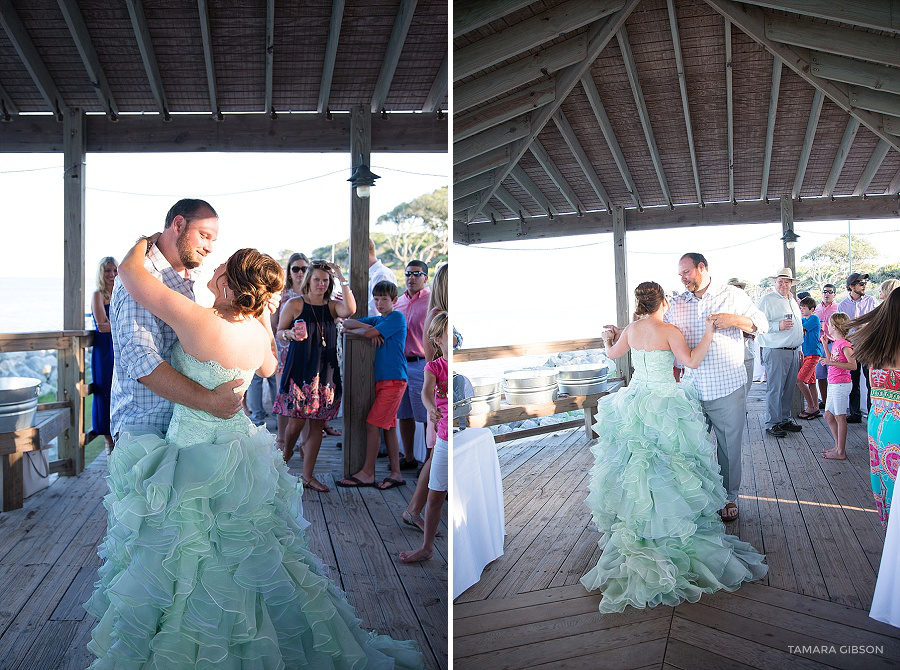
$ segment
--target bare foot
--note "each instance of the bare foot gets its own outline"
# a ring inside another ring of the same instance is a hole
[[[822,456],[823,458],[831,460],[846,460],[846,456],[845,451],[838,451],[837,448],[827,450],[823,451]]]
[[[423,548],[418,549],[418,550],[406,552],[400,552],[399,557],[402,562],[406,563],[417,562],[431,559],[434,551]]]

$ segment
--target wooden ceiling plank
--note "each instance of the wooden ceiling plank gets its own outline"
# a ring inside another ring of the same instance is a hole
[[[884,195],[897,195],[900,191],[900,170],[898,170],[888,187],[885,191]]]
[[[616,35],[635,102],[652,162],[654,166],[662,192],[669,206],[673,206],[672,198],[667,183],[658,147],[655,140],[649,115],[639,79],[636,66],[624,24]]]
[[[455,142],[453,146],[453,161],[455,165],[489,152],[528,135],[530,131],[530,118],[526,116],[502,125],[496,126],[464,140]]]
[[[625,0],[569,0],[554,7],[456,50],[454,54],[454,81],[458,81],[479,71],[513,57],[620,10]]]
[[[266,57],[265,82],[265,98],[264,105],[266,113],[273,115],[275,114],[274,103],[274,54],[275,48],[274,43],[275,21],[275,0],[266,0],[266,44],[265,53]]]
[[[210,109],[213,116],[218,120],[222,120],[222,113],[218,102],[217,87],[215,71],[215,64],[213,52],[208,7],[208,0],[198,0],[198,12],[200,21],[201,35],[203,46],[207,80],[210,100]],[[72,3],[75,0],[65,0]]]
[[[558,188],[561,194],[569,203],[575,212],[584,212],[585,208],[582,204],[580,200],[561,173],[539,140],[535,139],[528,148],[540,164],[556,187]]]
[[[454,199],[471,195],[479,192],[493,185],[494,181],[493,173],[487,172],[453,184],[453,191]]]
[[[741,0],[746,3],[768,8],[792,12],[818,18],[827,19],[858,26],[887,31],[900,32],[900,0],[854,0],[850,2],[836,2],[832,0]]]
[[[441,105],[447,96],[448,90],[448,60],[449,56],[445,55],[444,59],[423,104],[422,111],[432,113],[440,111]]]
[[[480,105],[497,96],[534,81],[584,60],[587,53],[587,36],[580,35],[548,48],[508,65],[503,66],[483,76],[455,87],[453,100],[454,110],[458,112]]]
[[[23,24],[10,0],[0,0],[0,23],[38,90],[57,120],[61,121],[67,112],[68,108]]]
[[[794,183],[792,191],[792,198],[795,199],[800,196],[805,175],[814,141],[816,131],[824,100],[824,95],[821,90],[816,90],[814,96],[808,120],[808,122]]]
[[[136,41],[139,49],[151,92],[156,102],[159,113],[167,120],[171,118],[169,112],[168,105],[151,37],[143,9],[142,0],[125,0]]]
[[[399,62],[409,29],[415,13],[417,0],[402,0],[396,16],[386,52],[375,88],[371,104],[371,112],[376,113],[383,109],[391,86],[396,69]]]
[[[597,88],[589,72],[581,78],[581,83],[596,118],[601,131],[608,145],[616,165],[634,204],[639,208],[643,206],[623,153],[604,107]]]
[[[552,77],[511,95],[484,106],[480,106],[468,112],[455,115],[453,129],[455,141],[465,139],[485,130],[523,115],[551,102],[555,99],[555,82]]]
[[[762,182],[760,194],[760,199],[765,200],[768,196],[768,185],[774,139],[774,130],[776,121],[782,69],[782,61],[776,57],[773,62],[772,78],[770,94],[770,103],[768,113],[767,125],[762,173]]]
[[[557,75],[556,100],[536,111],[532,118],[532,132],[530,137],[517,141],[514,145],[510,160],[497,176],[498,181],[504,180],[526,151],[530,150],[540,132],[556,112],[577,84],[620,29],[641,0],[628,0],[622,9],[612,16],[602,19],[591,26],[588,31],[588,43],[586,55],[582,60],[567,67]],[[490,189],[482,199],[482,205],[487,204],[491,194]]]
[[[803,79],[825,94],[833,102],[856,119],[878,137],[887,141],[895,148],[900,150],[900,139],[884,131],[884,116],[855,107],[850,103],[848,86],[811,75],[808,52],[768,39],[765,34],[766,15],[757,8],[727,0],[703,0],[716,11],[736,25],[746,34],[769,51]],[[900,48],[895,52],[900,58]]]
[[[60,9],[89,77],[91,83],[94,88],[102,107],[113,121],[118,115],[117,105],[92,42],[90,35],[76,0],[57,0]]]
[[[339,43],[340,33],[342,25],[345,6],[345,0],[332,0],[332,7],[321,81],[317,106],[317,113],[325,113],[328,109],[335,65]]]
[[[534,0],[493,0],[489,3],[482,0],[459,0],[454,2],[453,13],[453,34],[455,38],[524,8],[533,3]]]
[[[854,196],[860,196],[865,194],[877,172],[881,166],[887,154],[891,147],[886,141],[880,140],[873,152],[861,176],[853,193]]]
[[[545,197],[543,193],[534,181],[525,172],[520,165],[516,165],[510,173],[510,177],[522,187],[544,212],[552,217],[559,213],[557,208]]]
[[[601,181],[569,122],[564,115],[563,110],[559,109],[553,117],[553,120],[591,187],[607,211],[611,211],[612,203],[609,195]]]
[[[890,115],[896,117],[900,117],[900,95],[876,91],[863,87],[849,86],[850,103],[854,106],[858,108]]]
[[[883,116],[883,125],[885,132],[886,132],[892,135],[900,135],[900,118],[889,116]]]
[[[726,97],[727,123],[727,143],[728,165],[729,202],[736,203],[734,183],[734,111],[733,88],[733,74],[732,23],[726,16],[725,21]]]
[[[476,192],[464,196],[454,197],[453,204],[453,209],[454,215],[460,214],[467,211],[478,204],[480,197],[480,193]],[[455,190],[453,195],[456,196]]]
[[[827,79],[865,87],[876,90],[900,94],[900,73],[897,69],[841,56],[819,52],[811,52],[810,57],[812,66],[811,71],[813,75]]]
[[[510,210],[515,216],[524,216],[526,213],[518,201],[510,194],[506,188],[501,185],[496,185],[494,197]]]
[[[18,108],[4,89],[0,84],[0,118],[5,121],[11,120],[11,115],[18,115],[19,111]]]
[[[757,224],[780,222],[780,202],[775,200],[768,202],[756,200],[752,201],[707,203],[706,207],[700,208],[694,204],[646,208],[642,211],[630,208],[626,210],[626,231],[655,230],[709,226]],[[612,218],[607,212],[588,212],[580,216],[573,213],[561,214],[552,219],[548,217],[531,217],[523,230],[518,221],[498,219],[498,223],[472,223],[467,226],[466,237],[470,244],[503,242],[518,239],[536,239],[612,232]],[[806,198],[794,203],[794,221],[838,221],[872,219],[891,219],[900,217],[900,198],[895,194],[863,197]]]
[[[784,16],[765,14],[765,38],[778,42],[811,49],[818,51],[867,60],[889,65],[900,66],[900,49],[896,38],[861,31],[837,26]]]
[[[689,151],[698,203],[703,206],[703,200],[693,135],[687,88],[685,72],[680,42],[676,11],[673,0],[667,0],[668,11],[677,69]]]
[[[824,189],[822,194],[824,198],[832,196],[834,190],[860,125],[859,119],[851,117],[848,121],[842,140],[838,148]]]
[[[456,183],[498,168],[504,165],[509,161],[511,148],[507,145],[454,166],[454,173],[453,182]]]

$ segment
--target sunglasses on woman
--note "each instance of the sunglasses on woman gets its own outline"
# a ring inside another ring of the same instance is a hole
[[[300,267],[302,266],[293,266],[290,268],[291,272],[296,272],[303,273],[307,270],[306,266]]]

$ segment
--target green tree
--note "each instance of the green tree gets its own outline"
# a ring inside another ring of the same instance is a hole
[[[407,203],[402,203],[389,212],[380,216],[376,222],[386,231],[387,243],[399,263],[404,267],[412,260],[416,259],[424,261],[432,267],[446,260],[448,248],[448,187],[443,187],[431,193],[422,195]]]
[[[808,263],[799,267],[797,277],[800,281],[798,291],[820,288],[824,283],[832,283],[839,287],[843,287],[850,272],[850,249],[852,248],[853,271],[867,272],[874,267],[871,261],[879,256],[878,250],[869,241],[857,236],[850,236],[850,246],[848,246],[848,235],[842,235],[814,248],[802,257],[800,261],[808,261]]]

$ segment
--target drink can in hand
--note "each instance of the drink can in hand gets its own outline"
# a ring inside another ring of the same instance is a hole
[[[302,319],[298,319],[294,322],[293,329],[294,335],[296,340],[302,340],[306,339],[308,335],[305,321]]]

